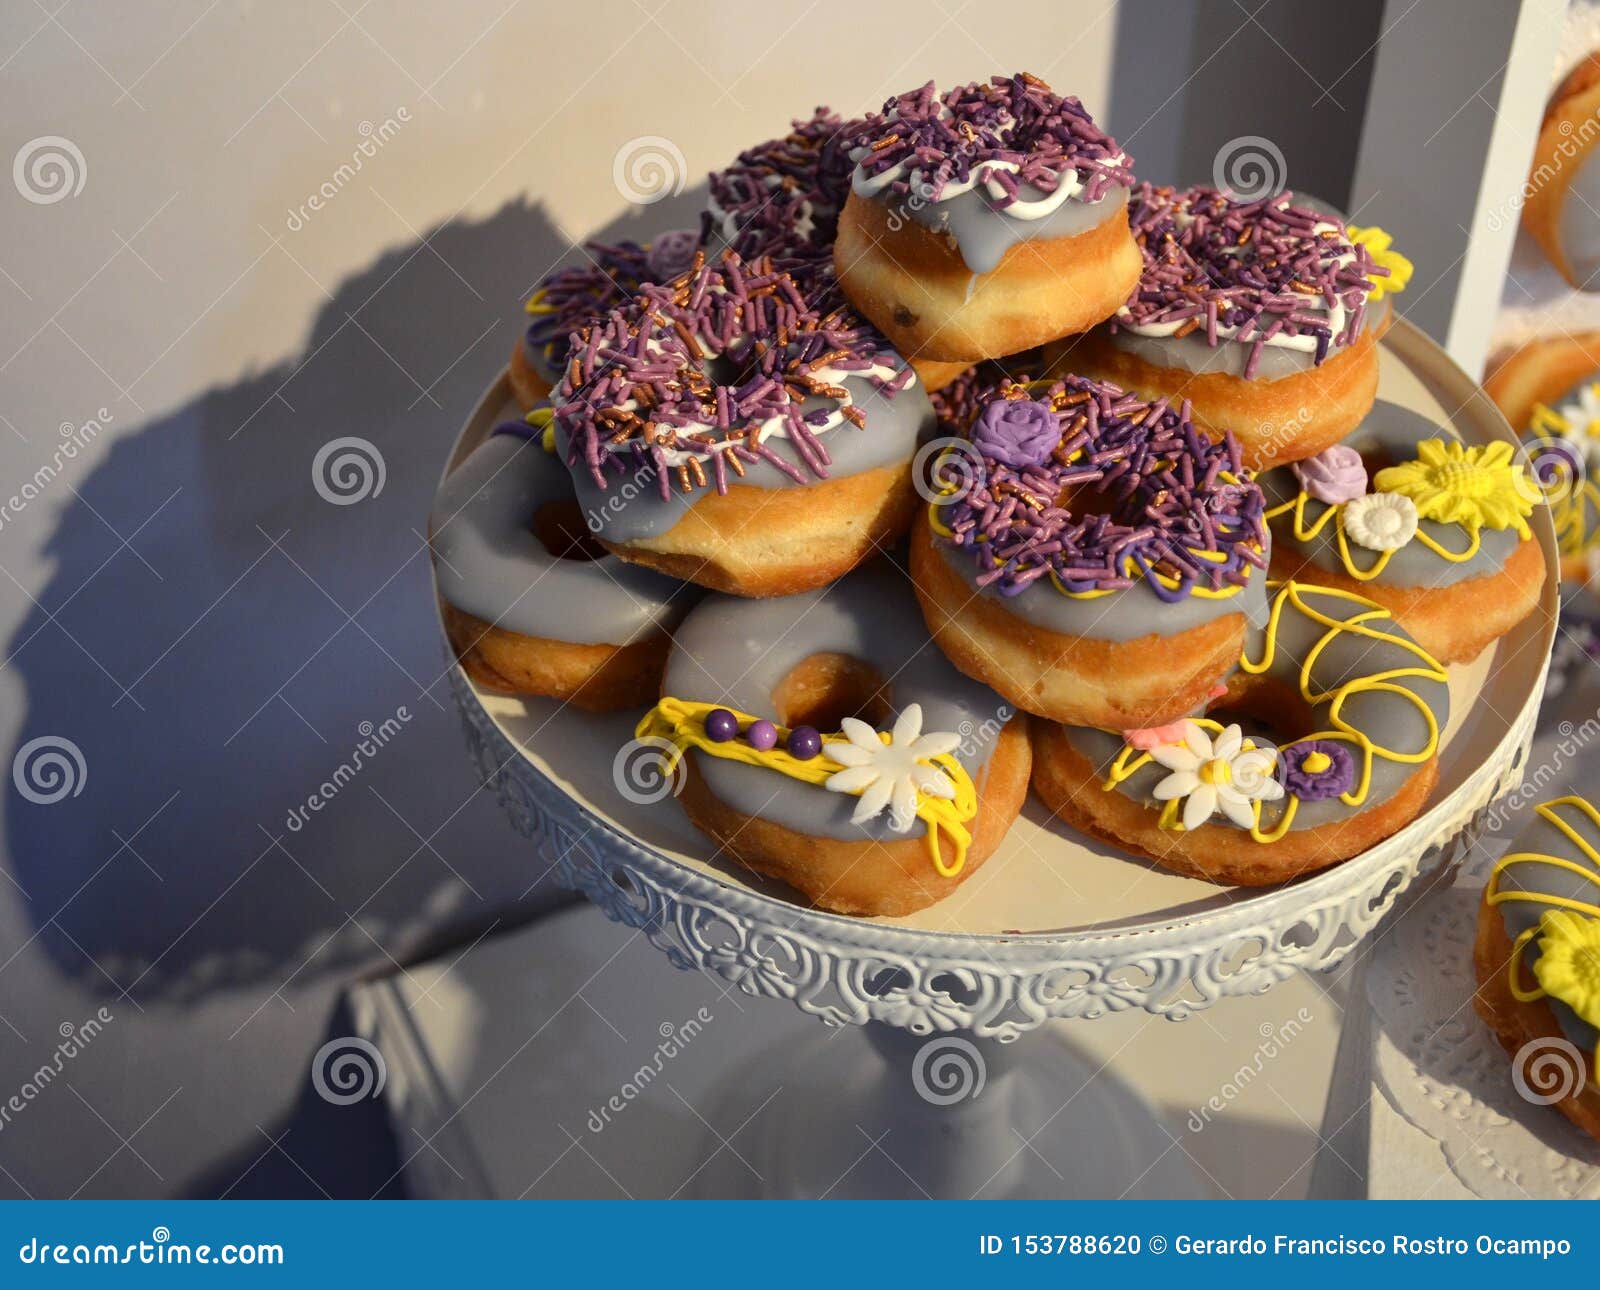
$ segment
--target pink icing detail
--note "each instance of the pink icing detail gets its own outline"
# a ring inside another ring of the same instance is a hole
[[[1329,505],[1341,504],[1365,494],[1367,486],[1367,471],[1359,453],[1347,445],[1337,444],[1310,458],[1290,465],[1305,493]]]
[[[1126,745],[1140,751],[1148,751],[1157,747],[1184,743],[1188,718],[1181,718],[1167,725],[1123,732]]]

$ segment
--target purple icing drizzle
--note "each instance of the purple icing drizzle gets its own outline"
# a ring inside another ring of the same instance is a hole
[[[1074,171],[1084,187],[1082,200],[1096,202],[1109,188],[1134,184],[1130,160],[1094,121],[1077,98],[1058,96],[1039,78],[1024,73],[970,84],[938,95],[933,82],[886,101],[882,114],[869,117],[857,143],[867,150],[856,154],[863,175],[870,177],[908,162],[908,172],[889,183],[886,192],[895,198],[909,197],[914,176],[920,197],[937,202],[950,181],[965,182],[976,168],[979,180],[990,177],[1005,190],[999,197],[987,197],[993,207],[1002,210],[1018,201],[1020,183],[1047,194],[1056,191],[1064,175]],[[986,165],[996,162],[1016,164],[1017,172]]]
[[[898,375],[873,383],[891,399],[915,378],[881,335],[842,305],[826,308],[767,258],[746,262],[730,251],[668,284],[644,284],[630,304],[574,335],[566,372],[550,397],[570,465],[582,460],[599,488],[607,488],[610,478],[641,470],[655,475],[662,500],[669,498],[674,477],[684,493],[709,483],[704,463],[710,464],[718,493],[728,491],[727,470],[743,476],[747,464],[763,459],[799,484],[809,482],[800,469],[760,440],[758,429],[776,418],[814,478],[827,478],[831,456],[811,428],[827,415],[816,400],[841,400],[845,390],[817,372],[866,374],[874,366],[892,367]],[[861,430],[868,419],[860,406],[848,405],[841,414]],[[706,346],[717,354],[718,377],[708,371]],[[692,454],[685,462],[671,464],[667,451]]]
[[[1109,325],[1179,323],[1177,337],[1201,330],[1212,346],[1227,338],[1253,347],[1244,375],[1253,378],[1263,344],[1272,336],[1306,336],[1315,340],[1314,362],[1320,365],[1332,349],[1349,345],[1362,334],[1366,299],[1375,278],[1389,273],[1374,262],[1366,246],[1350,243],[1342,230],[1313,231],[1328,215],[1294,203],[1291,191],[1243,203],[1205,186],[1181,191],[1144,183],[1135,188],[1129,204],[1130,224],[1144,260],[1139,287]],[[1346,308],[1344,327],[1334,336],[1325,310],[1338,302]],[[1232,338],[1218,336],[1218,326],[1242,329]]]
[[[1287,791],[1303,801],[1319,801],[1335,797],[1347,792],[1354,786],[1356,775],[1355,759],[1349,747],[1342,742],[1325,740],[1308,740],[1280,749],[1283,769],[1282,781]],[[1313,752],[1320,752],[1330,759],[1331,765],[1319,772],[1307,771],[1303,763]]]
[[[1174,603],[1198,588],[1217,590],[1246,583],[1253,569],[1265,568],[1262,491],[1243,467],[1232,435],[1220,443],[1208,441],[1191,426],[1187,403],[1175,410],[1165,398],[1151,403],[1111,386],[1071,375],[1039,397],[1054,410],[1058,442],[1041,464],[1013,467],[980,450],[971,486],[939,513],[954,545],[970,551],[980,567],[977,583],[1013,597],[1052,573],[1067,591],[1120,590],[1142,579],[1163,602]],[[1086,512],[1062,506],[1080,488],[1091,491],[1100,505]],[[1030,391],[1014,385],[1003,390],[1002,399],[1030,398]],[[1195,557],[1193,550],[1219,553],[1216,560]],[[1230,483],[1218,478],[1225,470],[1241,482]],[[1177,583],[1165,586],[1157,573]]]

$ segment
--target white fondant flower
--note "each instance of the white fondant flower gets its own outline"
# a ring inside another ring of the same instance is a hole
[[[1272,776],[1278,751],[1270,747],[1244,748],[1241,729],[1237,724],[1229,725],[1213,740],[1197,722],[1187,719],[1183,742],[1150,749],[1150,755],[1157,763],[1171,771],[1152,791],[1156,800],[1184,800],[1182,822],[1184,829],[1195,829],[1209,820],[1219,807],[1231,822],[1241,828],[1251,828],[1256,822],[1252,802],[1277,800],[1283,796],[1283,786]]]
[[[912,827],[921,796],[949,799],[955,797],[955,785],[947,774],[928,759],[955,751],[961,739],[954,733],[921,733],[922,713],[919,703],[908,705],[895,722],[887,744],[868,723],[849,717],[840,722],[846,741],[827,744],[826,755],[846,768],[830,776],[825,785],[829,791],[861,795],[851,818],[853,823],[864,824],[889,809],[891,827],[902,834]]]
[[[1345,504],[1343,515],[1344,530],[1350,539],[1365,548],[1376,551],[1388,551],[1404,547],[1417,534],[1418,510],[1412,499],[1401,494],[1388,492],[1376,492],[1356,498]]]

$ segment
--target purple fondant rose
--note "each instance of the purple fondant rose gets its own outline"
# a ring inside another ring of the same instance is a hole
[[[679,229],[662,233],[651,242],[647,251],[647,264],[656,282],[669,282],[690,268],[699,245],[699,235],[695,230]]]
[[[976,423],[972,436],[975,446],[988,458],[1016,469],[1040,465],[1047,461],[1061,439],[1062,430],[1057,415],[1049,405],[1040,401],[996,399],[985,406]]]
[[[1348,792],[1354,786],[1356,777],[1355,759],[1349,747],[1344,743],[1330,740],[1310,740],[1282,749],[1284,770],[1283,783],[1288,792],[1304,802],[1324,800]]]
[[[1358,451],[1347,445],[1337,444],[1308,459],[1290,464],[1305,493],[1329,505],[1337,505],[1362,496],[1367,489],[1367,474],[1364,463]]]

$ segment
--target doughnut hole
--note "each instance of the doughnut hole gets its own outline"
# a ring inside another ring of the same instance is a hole
[[[1204,715],[1223,725],[1238,723],[1246,735],[1264,738],[1279,746],[1302,739],[1323,729],[1313,709],[1304,699],[1297,686],[1273,677],[1236,673],[1228,682],[1228,692]]]
[[[771,694],[778,722],[786,726],[809,725],[821,731],[837,731],[844,717],[856,717],[878,728],[887,723],[891,715],[889,683],[874,666],[851,655],[835,652],[818,652],[802,660],[778,682]]]
[[[587,528],[582,510],[575,499],[562,499],[544,503],[534,515],[532,525],[534,534],[550,555],[559,559],[591,562],[608,554]]]
[[[1126,522],[1121,512],[1127,509],[1127,503],[1120,503],[1105,490],[1099,481],[1088,481],[1066,488],[1056,499],[1056,506],[1081,519],[1096,515],[1105,516],[1119,523]]]

